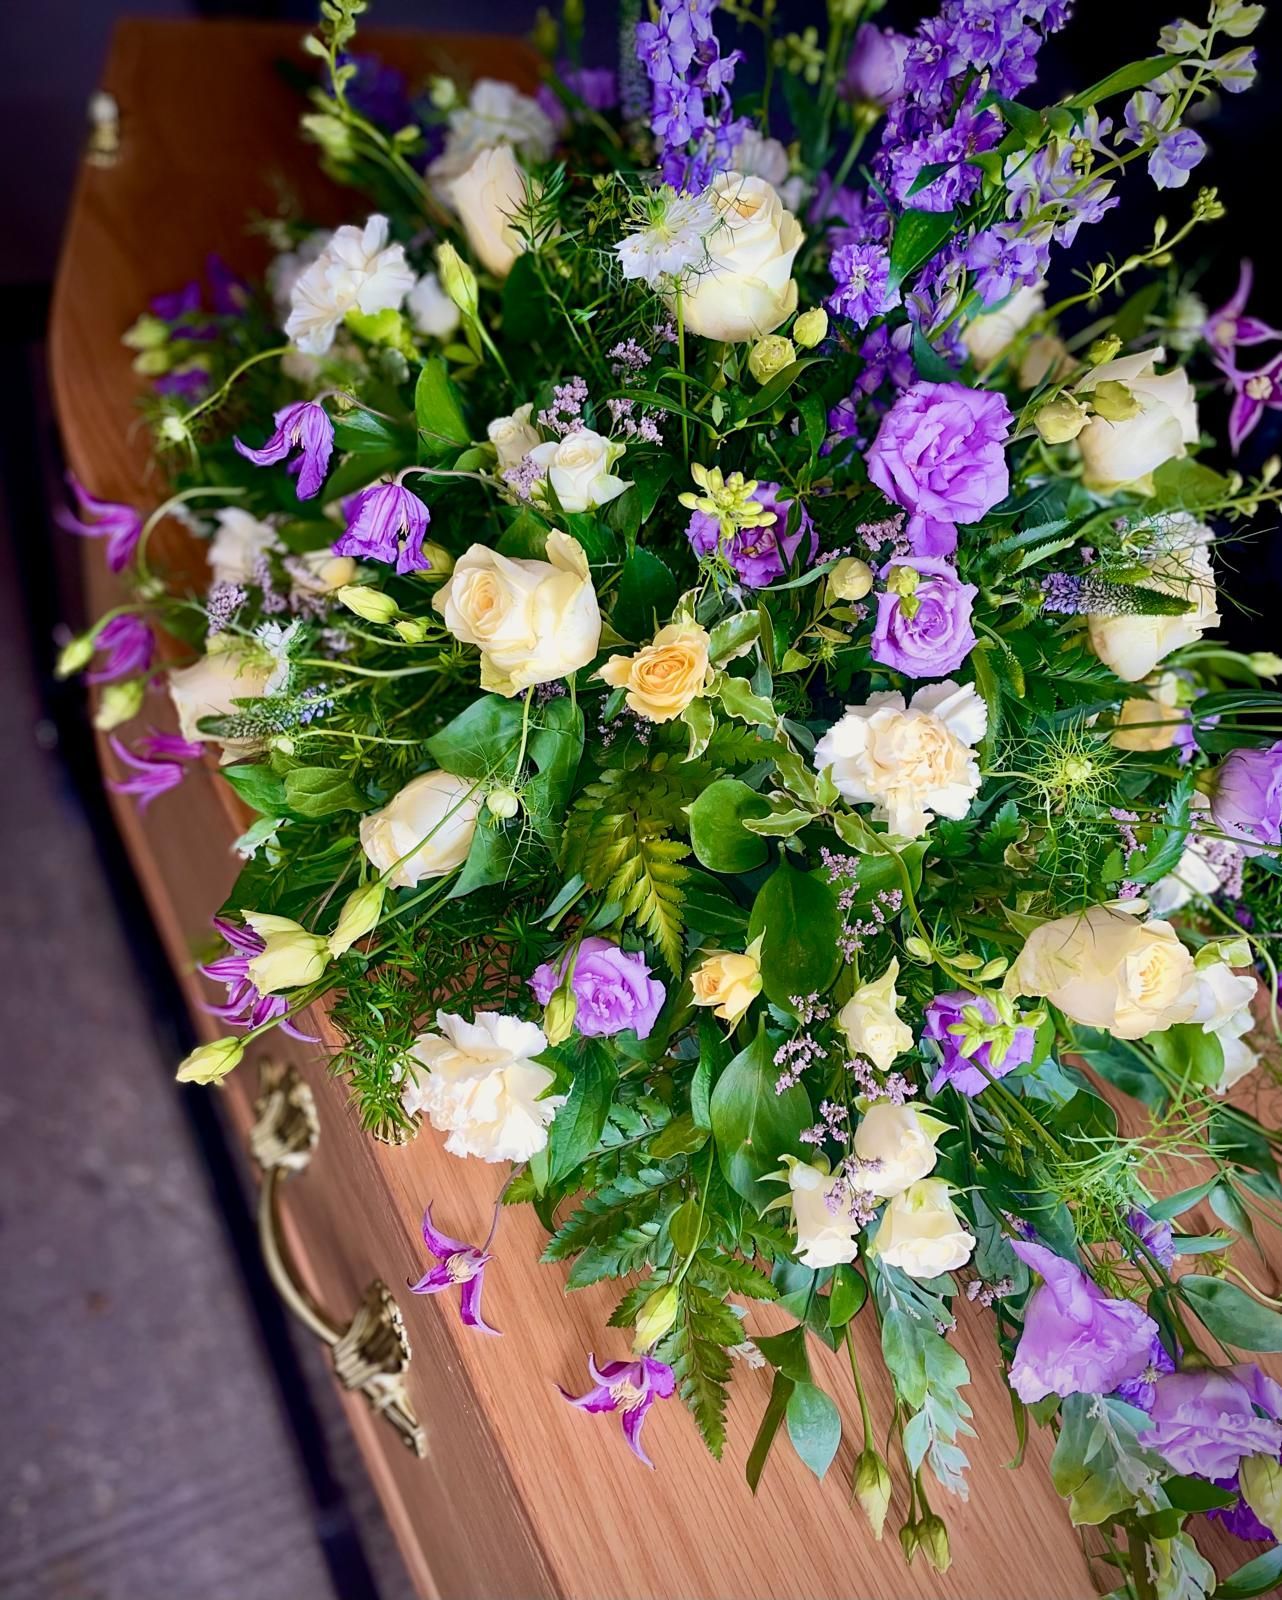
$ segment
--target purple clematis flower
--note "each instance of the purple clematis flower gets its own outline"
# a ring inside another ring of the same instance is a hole
[[[93,684],[114,681],[144,672],[149,668],[154,654],[155,642],[151,629],[137,616],[123,615],[114,618],[100,629],[94,640],[95,650],[105,657],[102,668],[86,675],[86,682]]]
[[[1282,409],[1282,353],[1258,370],[1248,373],[1234,371],[1230,376],[1231,386],[1235,392],[1229,419],[1229,436],[1232,449],[1235,453],[1259,424],[1265,411]]]
[[[301,1031],[288,1020],[289,1001],[282,995],[263,995],[248,977],[249,961],[265,948],[265,940],[248,927],[238,925],[220,917],[215,917],[212,924],[230,947],[229,953],[197,968],[202,975],[226,987],[226,1001],[222,1006],[206,1005],[206,1012],[229,1023],[251,1029],[275,1018],[283,1019],[278,1024],[284,1033],[303,1042],[318,1042],[317,1038]]]
[[[1235,351],[1239,346],[1254,345],[1273,339],[1282,339],[1282,333],[1245,311],[1253,281],[1253,266],[1248,259],[1240,263],[1239,280],[1235,291],[1225,304],[1209,314],[1202,331],[1216,364],[1229,375],[1236,372]]]
[[[493,1335],[500,1335],[500,1331],[486,1324],[481,1313],[481,1298],[485,1267],[492,1258],[487,1248],[493,1237],[494,1227],[485,1245],[479,1249],[445,1235],[433,1225],[430,1204],[425,1211],[422,1226],[423,1238],[430,1253],[438,1258],[438,1263],[410,1287],[412,1293],[432,1295],[461,1284],[460,1317],[465,1325]]]
[[[141,515],[130,506],[102,500],[90,494],[74,475],[68,471],[66,480],[77,502],[78,514],[61,507],[55,513],[55,521],[65,531],[84,537],[106,539],[107,564],[112,572],[119,572],[129,563],[141,535],[143,523]]]
[[[299,453],[289,469],[298,475],[297,496],[300,500],[314,497],[321,488],[333,449],[334,427],[323,406],[315,402],[303,401],[288,405],[276,412],[273,420],[275,430],[262,447],[255,449],[246,446],[239,438],[234,439],[235,448],[244,458],[259,466],[275,465],[285,460],[295,451]]]
[[[335,554],[366,558],[392,564],[400,574],[429,569],[431,564],[423,554],[422,546],[431,515],[426,504],[398,483],[370,487],[356,496],[347,530],[332,546]]]
[[[108,786],[113,792],[137,796],[140,811],[145,809],[161,794],[181,784],[185,775],[182,765],[172,760],[153,760],[132,751],[115,735],[110,735],[108,741],[117,758],[130,771],[124,779],[107,779]]]
[[[675,1391],[675,1379],[672,1367],[652,1357],[643,1356],[633,1361],[611,1361],[598,1369],[594,1355],[588,1355],[588,1370],[595,1386],[582,1396],[575,1397],[562,1387],[561,1392],[572,1405],[590,1412],[621,1411],[623,1431],[630,1447],[640,1460],[653,1469],[654,1464],[641,1446],[640,1438],[645,1418],[654,1400],[670,1398]]]

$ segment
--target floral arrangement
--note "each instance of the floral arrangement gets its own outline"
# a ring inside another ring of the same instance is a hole
[[[875,24],[876,0],[830,0],[828,36],[781,32],[772,3],[625,2],[618,72],[582,63],[582,3],[537,26],[546,77],[536,99],[500,82],[407,84],[352,46],[361,0],[326,0],[308,47],[322,73],[303,121],[329,173],[365,195],[337,232],[273,218],[276,257],[263,287],[227,273],[155,301],[128,333],[175,493],[147,517],[77,485],[73,531],[100,539],[128,597],[64,651],[63,669],[88,671],[126,792],[148,806],[209,754],[254,817],[206,965],[230,1032],[183,1062],[180,1079],[218,1083],[268,1029],[299,1030],[322,995],[345,1042],[333,1063],[371,1133],[402,1139],[430,1121],[452,1156],[500,1164],[498,1206],[533,1205],[570,1287],[621,1280],[604,1359],[574,1406],[617,1413],[638,1457],[648,1408],[679,1394],[715,1456],[735,1360],[770,1364],[774,1388],[746,1467],[754,1488],[782,1437],[819,1476],[833,1464],[842,1418],[810,1365],[810,1339],[847,1352],[865,1426],[852,1489],[879,1538],[898,1482],[903,1552],[947,1567],[943,1495],[966,1496],[967,1366],[950,1341],[957,1295],[986,1307],[1021,1440],[1031,1421],[1055,1432],[1052,1473],[1075,1521],[1106,1532],[1120,1595],[1247,1599],[1282,1578],[1277,1543],[1220,1585],[1191,1535],[1205,1513],[1248,1540],[1282,1535],[1282,1388],[1241,1353],[1282,1350],[1282,1315],[1229,1247],[1282,1217],[1278,1134],[1225,1099],[1277,1035],[1275,946],[1282,921],[1282,660],[1217,644],[1217,568],[1257,515],[1277,516],[1276,460],[1253,481],[1207,464],[1198,397],[1227,389],[1234,448],[1282,397],[1282,335],[1249,314],[1249,269],[1229,304],[1208,312],[1175,252],[1222,208],[1188,180],[1207,150],[1193,116],[1251,84],[1258,6],[1222,0],[1083,92],[1040,106],[1032,90],[1042,41],[1069,23],[1070,0],[948,0],[906,36]],[[484,1333],[480,1288],[497,1250],[445,1234],[427,1213],[425,1294],[460,1292],[463,1321]],[[1092,261],[1091,225],[1154,187],[1172,211],[1129,256]],[[157,562],[150,536],[170,516],[208,541],[203,593]],[[881,1349],[897,1401],[889,1440],[873,1434],[852,1328]],[[751,1335],[750,1302],[778,1302],[791,1331]],[[173,702],[177,733],[145,726],[155,690]],[[1217,1231],[1177,1231],[1204,1199]],[[1145,1118],[1138,1136],[1118,1129],[1121,1100]]]

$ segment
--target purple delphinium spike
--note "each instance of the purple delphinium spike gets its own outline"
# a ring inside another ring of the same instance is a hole
[[[105,539],[107,563],[111,571],[118,572],[124,568],[132,556],[141,535],[143,523],[140,514],[129,506],[99,499],[91,494],[72,473],[67,472],[66,480],[77,502],[78,512],[65,508],[58,508],[54,514],[56,523],[66,531],[84,537]]]
[[[115,617],[100,629],[94,640],[95,650],[105,656],[100,670],[85,675],[89,684],[109,682],[144,672],[150,667],[156,642],[151,630],[145,622],[132,614]]]
[[[398,483],[370,487],[356,496],[347,529],[333,545],[333,553],[380,561],[392,565],[402,574],[429,569],[431,564],[423,555],[422,544],[430,519],[429,509],[423,501]]]
[[[675,1390],[675,1379],[672,1367],[652,1357],[643,1356],[633,1361],[612,1361],[599,1368],[590,1353],[587,1366],[594,1385],[587,1393],[576,1397],[561,1387],[561,1394],[575,1407],[591,1412],[621,1411],[623,1431],[630,1447],[636,1456],[649,1467],[655,1466],[641,1446],[641,1434],[646,1415],[654,1401],[671,1397]]]
[[[226,987],[226,1002],[221,1005],[206,1005],[204,1009],[211,1015],[231,1024],[251,1029],[278,1018],[281,1031],[303,1042],[318,1042],[317,1037],[301,1032],[287,1017],[289,1002],[284,995],[263,995],[248,977],[249,961],[265,948],[265,940],[248,927],[238,925],[220,917],[215,917],[212,924],[230,948],[228,954],[196,968],[202,975]]]
[[[275,465],[285,460],[294,452],[299,452],[290,469],[297,473],[297,496],[300,500],[314,497],[321,489],[333,449],[334,427],[323,406],[316,402],[302,401],[285,406],[274,414],[274,432],[261,448],[249,448],[238,438],[234,439],[235,448],[244,458],[259,466]]]
[[[439,1262],[410,1287],[412,1293],[433,1295],[461,1284],[460,1315],[464,1325],[498,1336],[500,1331],[487,1324],[481,1313],[481,1299],[485,1267],[492,1258],[486,1246],[479,1249],[448,1236],[434,1226],[430,1204],[425,1211],[422,1226],[423,1238],[428,1250]]]

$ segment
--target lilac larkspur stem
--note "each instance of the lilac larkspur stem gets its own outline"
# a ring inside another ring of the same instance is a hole
[[[261,448],[250,448],[238,438],[234,439],[235,448],[244,458],[259,466],[278,465],[297,451],[297,456],[290,469],[297,472],[297,496],[300,500],[314,497],[322,486],[333,449],[334,427],[323,406],[315,402],[306,401],[290,404],[274,414],[274,431]]]
[[[77,513],[62,507],[54,512],[55,521],[63,530],[84,537],[105,539],[107,564],[112,572],[119,572],[128,564],[141,537],[143,522],[139,513],[128,505],[106,501],[93,496],[72,473],[68,471],[66,480],[77,503]]]
[[[655,1466],[641,1446],[641,1435],[646,1415],[655,1399],[668,1399],[675,1392],[675,1377],[671,1366],[652,1357],[643,1356],[633,1361],[612,1361],[598,1368],[593,1354],[588,1356],[588,1370],[594,1386],[582,1396],[574,1396],[562,1387],[559,1392],[575,1407],[592,1413],[620,1411],[625,1438],[636,1456],[649,1467]]]
[[[95,650],[103,655],[104,661],[98,670],[86,675],[86,681],[91,684],[110,682],[148,671],[153,657],[155,642],[151,629],[137,616],[123,615],[113,618],[100,629],[94,640]]]
[[[227,993],[224,1005],[205,1005],[207,1013],[234,1025],[252,1029],[274,1020],[285,1034],[304,1042],[318,1042],[316,1037],[302,1032],[288,1019],[289,1002],[283,995],[263,995],[248,977],[249,962],[266,947],[264,939],[252,930],[216,916],[212,924],[229,946],[229,953],[197,968],[202,975],[225,986]]]
[[[479,1249],[443,1233],[433,1223],[430,1203],[423,1214],[422,1233],[427,1249],[438,1261],[417,1281],[409,1285],[412,1293],[433,1295],[461,1285],[460,1316],[465,1325],[493,1335],[500,1335],[500,1331],[486,1323],[480,1310],[485,1268],[492,1257],[488,1250],[497,1224],[497,1212],[485,1245]]]

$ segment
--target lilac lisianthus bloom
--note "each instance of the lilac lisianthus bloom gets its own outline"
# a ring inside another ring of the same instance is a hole
[[[1282,739],[1266,748],[1236,749],[1228,755],[1214,774],[1215,783],[1211,793],[1211,815],[1216,826],[1249,857],[1282,843]]]
[[[640,1040],[648,1037],[667,996],[663,983],[651,976],[648,964],[640,952],[627,952],[607,939],[591,935],[582,941],[575,956],[571,985],[576,1001],[575,1027],[583,1037],[607,1037],[631,1029]],[[558,963],[542,963],[529,978],[530,987],[541,1004],[546,1005],[563,979],[572,954],[568,950]]]
[[[786,534],[793,502],[784,498],[785,491],[779,483],[761,482],[752,497],[765,511],[775,513],[775,523],[765,526],[738,530],[727,541],[722,542],[719,519],[707,512],[693,511],[686,532],[694,553],[702,557],[720,549],[742,583],[751,588],[763,588],[783,577],[800,549],[803,563],[813,562],[818,552],[818,540],[811,517],[799,506],[800,518],[795,533]]]
[[[1152,1342],[1149,1363],[1137,1376],[1123,1380],[1114,1392],[1117,1398],[1144,1411],[1151,1411],[1156,1392],[1156,1384],[1159,1378],[1174,1371],[1175,1363],[1158,1336]]]
[[[314,497],[322,486],[333,448],[334,427],[323,406],[315,402],[303,401],[285,406],[274,414],[274,432],[261,448],[249,448],[238,437],[234,441],[236,451],[256,465],[263,466],[279,464],[297,450],[297,458],[290,468],[298,474],[297,496],[300,500]]]
[[[431,564],[423,554],[423,542],[430,519],[429,509],[423,501],[398,483],[370,487],[355,497],[346,531],[333,545],[334,554],[380,561],[393,566],[401,574],[430,569]]]
[[[1129,1212],[1126,1219],[1127,1226],[1145,1248],[1168,1272],[1174,1261],[1173,1231],[1170,1221],[1153,1218],[1137,1207]]]
[[[910,595],[888,588],[877,595],[877,617],[871,643],[871,656],[879,663],[917,679],[944,677],[959,668],[977,642],[971,621],[977,586],[963,583],[952,566],[940,557],[917,557],[907,561],[897,561],[889,571],[911,571],[918,576]]]
[[[106,658],[99,669],[85,676],[88,683],[110,682],[144,672],[149,668],[154,654],[155,640],[150,627],[139,617],[126,614],[114,618],[100,629],[94,638],[94,648]]]
[[[139,513],[128,505],[106,501],[93,496],[73,474],[68,471],[66,480],[77,502],[77,513],[61,507],[54,514],[55,521],[65,531],[84,537],[106,539],[106,563],[112,572],[120,572],[129,562],[141,536],[143,521]]]
[[[913,557],[949,557],[956,553],[958,540],[956,524],[918,513],[909,519],[904,534]]]
[[[1259,1518],[1242,1495],[1239,1475],[1235,1473],[1229,1477],[1211,1480],[1216,1487],[1236,1493],[1239,1497],[1236,1505],[1229,1508],[1212,1508],[1206,1513],[1209,1518],[1219,1521],[1237,1538],[1248,1541],[1276,1542],[1275,1535]]]
[[[857,30],[848,60],[842,87],[843,94],[849,99],[885,108],[899,99],[904,91],[905,64],[910,40],[888,29],[883,30],[870,23],[863,23]]]
[[[962,1013],[966,1008],[976,1008],[987,1024],[996,1024],[998,1017],[991,1000],[959,990],[939,994],[926,1006],[924,1036],[939,1044],[941,1060],[929,1085],[931,1095],[938,1093],[945,1084],[950,1084],[963,1094],[973,1098],[989,1087],[989,1077],[1000,1078],[1032,1059],[1035,1040],[1034,1029],[1022,1025],[1015,1028],[1010,1042],[1001,1059],[995,1061],[993,1045],[985,1041],[967,1055],[964,1050],[964,1035],[951,1030],[964,1027]]]
[[[1025,1309],[1024,1326],[1010,1371],[1010,1385],[1026,1404],[1053,1394],[1109,1394],[1123,1382],[1141,1375],[1149,1363],[1158,1325],[1134,1302],[1108,1298],[1085,1273],[1044,1246],[1012,1239],[1010,1248],[1045,1280],[1032,1294]]]
[[[1139,1435],[1140,1442],[1162,1456],[1177,1472],[1218,1481],[1235,1475],[1243,1458],[1255,1455],[1280,1456],[1282,1445],[1282,1387],[1251,1364],[1229,1368],[1167,1374],[1157,1380],[1148,1425]]]
[[[952,382],[919,382],[904,391],[887,413],[867,457],[871,481],[895,503],[910,511],[954,523],[974,523],[1006,497],[1010,485],[1004,446],[1013,420],[1004,396]]]
[[[434,1226],[429,1204],[422,1222],[422,1236],[429,1252],[437,1258],[437,1263],[416,1282],[409,1285],[411,1293],[430,1295],[461,1285],[460,1318],[465,1325],[496,1336],[501,1332],[486,1323],[481,1313],[481,1299],[485,1267],[492,1258],[487,1245],[479,1249],[447,1236]]]
[[[234,1025],[252,1029],[274,1019],[280,1019],[278,1025],[285,1034],[304,1042],[317,1042],[316,1037],[302,1032],[288,1019],[289,1001],[284,995],[267,995],[260,992],[248,975],[250,961],[265,950],[265,939],[248,926],[241,926],[221,917],[214,917],[213,925],[230,948],[227,954],[196,968],[202,975],[226,987],[226,999],[222,1005],[205,1005],[204,1009],[211,1015]]]
[[[563,86],[590,111],[603,112],[613,109],[618,103],[618,82],[615,72],[608,68],[578,68],[562,63],[558,68],[558,75]],[[550,84],[544,83],[538,90],[536,96],[537,103],[558,131],[564,131],[570,119],[565,102]]]
[[[652,1357],[643,1356],[634,1361],[612,1361],[599,1368],[593,1355],[589,1355],[588,1366],[594,1387],[582,1396],[575,1397],[562,1387],[561,1392],[572,1405],[590,1412],[621,1411],[623,1431],[634,1454],[649,1467],[654,1465],[643,1449],[640,1440],[645,1417],[654,1401],[671,1397],[675,1389],[675,1379],[672,1367]]]

